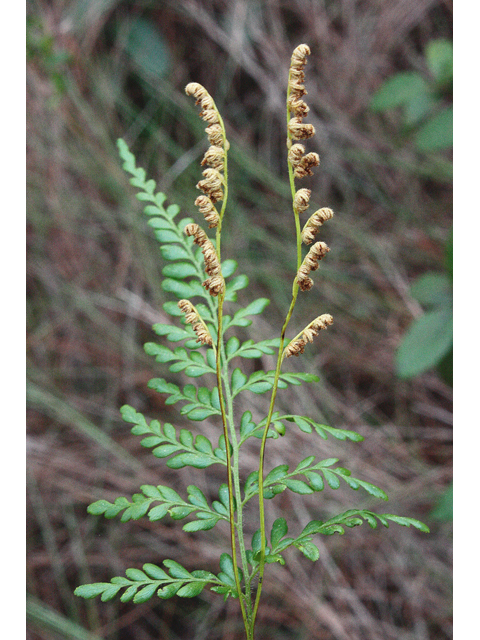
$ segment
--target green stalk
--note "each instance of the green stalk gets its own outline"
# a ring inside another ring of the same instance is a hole
[[[271,398],[266,424],[262,438],[259,459],[259,472],[258,476],[259,494],[259,508],[260,524],[261,546],[259,566],[258,572],[259,580],[256,596],[253,614],[253,623],[254,623],[258,609],[262,588],[265,560],[266,539],[265,524],[264,489],[263,485],[265,449],[268,432],[274,409],[275,401],[278,388],[278,384],[283,358],[283,349],[286,330],[292,314],[295,305],[298,292],[298,284],[294,284],[294,291],[290,307],[281,332],[280,343]]]
[[[236,547],[234,504],[234,492],[232,476],[232,467],[230,447],[230,442],[223,390],[223,386],[221,366],[221,356],[223,340],[222,328],[223,324],[223,305],[225,294],[223,293],[219,295],[218,315],[218,334],[216,356],[216,362],[217,382],[225,443],[227,468],[227,478],[229,497],[229,515],[232,557],[236,586],[244,622],[246,629],[248,624],[248,618],[245,609],[238,570]]]
[[[225,384],[225,393],[228,411],[231,441],[233,452],[233,460],[232,465],[235,500],[237,508],[236,531],[237,529],[239,551],[244,575],[248,576],[248,565],[243,528],[243,503],[241,495],[241,485],[239,471],[239,446],[234,424],[233,400],[229,384]],[[245,599],[247,610],[247,616],[251,615],[251,598],[249,589],[245,589]],[[225,364],[224,371],[224,380],[228,380],[228,370]],[[223,342],[222,347],[223,351],[222,356],[226,364],[226,359]]]
[[[232,474],[236,465],[238,474],[238,447],[233,447],[235,463],[232,468],[228,422],[223,388],[222,367],[222,355],[225,357],[223,337],[223,305],[225,297],[225,290],[219,295],[218,310],[218,324],[216,358],[216,369],[219,398],[226,452],[227,472],[227,480],[229,496],[229,515],[231,546],[235,581],[245,628],[249,640],[249,617],[245,609],[244,597],[242,592],[238,568],[236,537],[236,528],[234,506],[234,497],[237,492],[234,488]],[[218,224],[216,230],[216,251],[219,262],[221,263],[221,230],[228,197],[228,180],[227,147],[225,128],[222,119],[217,109],[219,121],[222,128],[225,145],[224,168],[224,196]],[[226,395],[230,396],[228,390]]]
[[[259,578],[252,620],[252,626],[254,625],[259,605],[262,590],[265,565],[266,537],[265,522],[265,512],[263,479],[264,475],[264,462],[266,443],[270,424],[274,409],[283,358],[283,351],[286,331],[295,307],[299,286],[295,277],[292,289],[292,300],[281,331],[280,342],[270,404],[265,427],[262,438],[259,459],[259,474],[258,478],[259,494],[259,510],[261,545],[258,573]],[[294,205],[292,204],[295,222],[297,259],[297,272],[302,263],[301,240],[301,234],[299,214]],[[292,198],[293,203],[295,195],[294,173],[292,165],[287,160]],[[287,125],[290,118],[290,113],[288,107],[288,100],[290,93],[290,88],[287,89]],[[292,138],[287,126],[288,145],[291,145]],[[288,87],[290,87],[290,74],[289,75]]]

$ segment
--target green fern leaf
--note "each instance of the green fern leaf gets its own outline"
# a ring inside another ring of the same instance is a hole
[[[266,298],[259,298],[243,308],[237,311],[232,318],[230,318],[228,322],[225,322],[225,330],[232,326],[246,327],[252,324],[252,320],[248,318],[248,316],[261,314],[271,301]]]

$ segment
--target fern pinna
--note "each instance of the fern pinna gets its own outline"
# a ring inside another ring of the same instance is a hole
[[[182,387],[163,378],[151,379],[147,386],[165,396],[167,405],[180,404],[180,414],[192,421],[213,420],[220,425],[218,441],[212,442],[203,435],[156,420],[149,421],[129,405],[121,408],[122,417],[157,458],[163,458],[170,469],[189,467],[204,469],[216,464],[225,466],[225,482],[219,487],[216,499],[210,501],[198,487],[190,484],[184,497],[167,485],[144,485],[131,498],[119,497],[112,503],[101,499],[88,506],[89,514],[128,521],[147,517],[153,522],[169,516],[175,520],[185,520],[185,532],[209,531],[223,520],[230,526],[229,549],[220,555],[218,574],[201,568],[190,571],[172,559],[163,559],[163,567],[150,563],[126,570],[125,576],[114,577],[108,582],[79,586],[74,593],[85,598],[100,596],[104,602],[118,595],[123,602],[143,603],[156,594],[161,599],[197,596],[205,588],[239,601],[247,640],[253,639],[266,564],[285,563],[284,551],[293,546],[313,562],[319,558],[319,551],[313,540],[317,534],[332,535],[367,522],[370,527],[394,523],[428,532],[428,526],[412,518],[352,508],[325,521],[312,520],[300,532],[288,537],[288,524],[283,516],[274,521],[270,531],[266,531],[265,502],[286,490],[301,495],[339,488],[343,482],[354,491],[361,490],[383,501],[388,499],[384,491],[370,483],[352,476],[350,470],[337,465],[338,458],[319,459],[313,454],[300,461],[293,470],[284,463],[265,472],[267,439],[290,435],[292,427],[321,437],[360,442],[364,438],[354,431],[333,428],[306,416],[275,411],[276,392],[288,386],[319,381],[317,375],[281,371],[285,358],[300,355],[315,337],[334,323],[332,316],[324,312],[287,342],[287,331],[299,293],[311,290],[315,281],[310,277],[331,249],[322,241],[313,242],[322,225],[333,217],[332,209],[324,207],[314,212],[302,225],[300,221],[310,204],[311,190],[296,187],[295,181],[308,176],[319,163],[318,153],[306,151],[303,142],[315,134],[314,126],[303,121],[310,110],[305,102],[305,66],[310,50],[304,43],[293,51],[287,89],[287,158],[295,230],[296,272],[293,276],[291,303],[277,339],[241,342],[236,335],[225,336],[237,327],[249,327],[253,316],[263,313],[270,301],[262,297],[238,309],[237,294],[248,285],[248,278],[237,273],[237,261],[221,257],[222,224],[228,203],[228,142],[222,117],[206,88],[194,82],[185,88],[200,107],[210,145],[202,160],[203,178],[196,186],[201,192],[194,202],[211,232],[212,237],[192,218],[180,218],[178,205],[164,206],[166,195],[155,192],[156,182],[148,178],[123,140],[118,141],[119,152],[132,185],[136,187],[165,260],[163,289],[179,300],[164,303],[164,311],[172,317],[172,324],[157,324],[152,327],[161,340],[145,344],[145,350],[173,373],[182,372],[187,378],[216,380],[216,385],[187,384]],[[233,401],[240,393],[268,394],[271,398],[265,417],[255,421],[250,410],[236,416]],[[260,439],[259,466],[242,481],[241,447],[252,437]],[[276,369],[245,374],[240,367],[232,367],[233,358],[259,358],[264,355],[276,355]],[[258,528],[248,543],[244,526],[244,508],[254,498],[258,505]],[[229,314],[224,313],[225,302],[229,305]]]

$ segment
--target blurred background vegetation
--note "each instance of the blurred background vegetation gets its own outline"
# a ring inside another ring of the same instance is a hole
[[[251,282],[240,298],[246,304],[259,295],[272,299],[265,318],[252,324],[250,338],[275,338],[287,306],[295,264],[285,154],[285,89],[291,51],[306,41],[313,51],[307,66],[309,119],[318,132],[307,148],[320,154],[321,167],[301,185],[312,189],[313,206],[331,206],[337,215],[321,232],[331,251],[310,294],[302,296],[292,323],[292,336],[319,313],[332,313],[336,324],[318,344],[288,366],[320,375],[321,384],[281,394],[280,403],[338,427],[354,428],[368,439],[360,445],[316,441],[299,431],[271,444],[268,466],[307,455],[315,445],[322,457],[337,456],[362,478],[384,487],[391,499],[383,510],[419,518],[432,528],[430,536],[401,528],[379,531],[360,529],[320,541],[321,558],[315,565],[293,553],[287,566],[271,568],[259,621],[259,638],[307,640],[442,640],[452,637],[451,576],[452,377],[451,368],[452,180],[451,127],[452,89],[452,0],[205,0],[27,0],[28,353],[28,510],[27,607],[29,640],[65,638],[119,640],[242,638],[236,605],[206,593],[193,601],[154,601],[141,605],[79,601],[72,594],[78,584],[123,574],[125,568],[170,557],[190,568],[215,569],[226,532],[219,525],[209,537],[187,535],[173,521],[117,523],[86,516],[86,505],[98,498],[133,494],[142,483],[189,485],[188,474],[175,475],[139,445],[119,418],[119,407],[126,402],[148,415],[181,424],[179,417],[145,386],[150,377],[165,375],[142,349],[152,338],[151,323],[165,320],[162,304],[172,297],[162,290],[162,257],[117,157],[116,138],[124,137],[159,188],[188,215],[195,215],[194,198],[206,141],[196,108],[183,92],[188,81],[202,82],[212,94],[224,117],[230,142],[231,193],[222,257],[235,257]],[[302,527],[307,521],[350,508],[352,494],[338,490],[294,503],[284,493],[268,505],[270,521],[287,510]],[[223,480],[197,472],[205,492]],[[255,395],[250,410],[261,418],[265,399]],[[219,426],[200,422],[197,429],[214,438]],[[380,507],[365,496],[353,496],[369,508]],[[273,368],[268,356],[262,366]]]

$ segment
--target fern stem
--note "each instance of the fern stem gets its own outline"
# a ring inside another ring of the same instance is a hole
[[[225,295],[225,291],[218,296],[218,316],[216,362],[217,383],[225,444],[227,468],[227,479],[229,498],[229,516],[232,559],[236,586],[244,624],[248,640],[250,632],[249,616],[245,608],[244,596],[242,592],[238,567],[236,535],[235,510],[234,511],[235,496],[239,491],[238,464],[238,445],[233,427],[232,429],[234,464],[232,465],[231,447],[224,391],[222,373],[222,355],[225,362],[225,356],[223,336],[223,306]],[[216,230],[216,251],[218,259],[221,265],[221,229],[228,198],[228,175],[227,146],[225,129],[223,121],[218,112],[219,121],[222,128],[225,144],[224,167],[224,196],[218,224]],[[227,384],[225,384],[226,392],[229,399],[230,416],[232,416],[230,392]],[[243,544],[242,562],[247,561]],[[243,540],[243,529],[238,541]],[[237,503],[241,509],[240,501],[237,495]]]
[[[291,304],[281,331],[279,351],[278,354],[274,381],[266,424],[262,438],[259,459],[259,473],[258,477],[259,493],[259,507],[260,525],[261,545],[259,567],[258,571],[259,579],[253,614],[253,622],[255,621],[261,594],[265,562],[266,537],[265,524],[265,516],[264,493],[263,481],[264,473],[264,462],[266,443],[269,428],[274,409],[279,380],[283,358],[283,348],[285,340],[285,334],[295,305],[298,292],[298,286],[295,282]]]
[[[243,527],[243,509],[244,505],[241,495],[241,486],[239,470],[239,446],[234,424],[233,400],[230,387],[228,383],[228,369],[225,363],[223,376],[225,381],[225,394],[229,418],[231,442],[233,451],[233,458],[232,465],[234,492],[236,505],[236,529],[238,537],[238,544],[242,567],[245,578],[248,574],[248,565]],[[250,591],[247,587],[245,590],[245,599],[247,611],[247,616],[250,616],[252,608]],[[226,363],[226,356],[224,348],[224,342],[222,342],[222,354],[223,362]]]
[[[292,289],[292,300],[281,331],[280,342],[275,373],[274,383],[272,389],[270,404],[265,427],[262,438],[259,459],[259,473],[258,477],[259,495],[259,510],[261,545],[258,571],[259,579],[251,625],[254,625],[259,605],[262,590],[265,565],[266,539],[265,518],[265,504],[263,480],[264,474],[264,460],[267,437],[274,409],[283,356],[283,350],[286,331],[295,306],[299,288],[296,278],[294,278]],[[302,263],[301,234],[299,214],[294,204],[292,204],[294,216],[296,236],[297,272]],[[294,202],[295,195],[294,172],[291,163],[287,159],[292,200]],[[287,99],[287,125],[291,115],[288,107],[288,100],[290,93],[290,82],[288,82]],[[287,133],[288,147],[291,143],[292,138],[287,126]]]
[[[221,358],[223,335],[222,336],[224,292],[219,295],[218,316],[218,334],[216,358],[216,362],[217,382],[225,443],[227,468],[227,478],[229,497],[229,517],[232,557],[236,586],[240,603],[243,618],[246,630],[248,627],[248,619],[243,598],[238,570],[234,507],[234,491],[232,475],[232,465],[230,447],[230,442],[223,388],[221,365]]]

